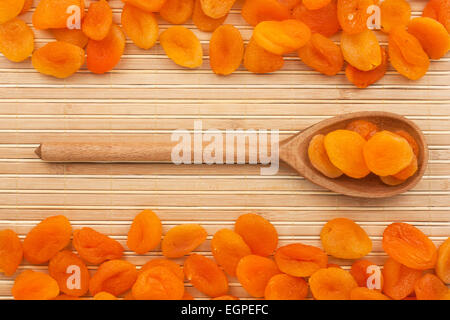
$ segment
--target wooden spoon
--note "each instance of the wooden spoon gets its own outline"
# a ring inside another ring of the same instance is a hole
[[[279,149],[279,159],[286,163],[304,177],[315,184],[335,192],[350,196],[365,198],[381,198],[393,196],[404,192],[414,187],[421,179],[427,166],[428,156],[428,148],[423,134],[415,124],[402,116],[393,113],[368,111],[352,113],[341,115],[322,121],[287,139],[280,142]],[[416,173],[402,184],[395,186],[388,186],[381,182],[378,176],[372,174],[362,179],[354,179],[344,175],[336,179],[328,178],[314,168],[309,160],[307,151],[311,138],[317,134],[326,134],[334,130],[345,128],[348,123],[358,119],[371,121],[376,124],[379,128],[393,131],[400,130],[405,130],[415,139],[419,146],[418,169]],[[171,162],[172,149],[177,142],[168,141],[166,139],[142,142],[79,143],[53,142],[43,143],[36,149],[36,153],[42,160],[52,162]],[[196,156],[201,160],[202,154],[192,153],[192,160]],[[246,161],[249,155],[247,146]]]

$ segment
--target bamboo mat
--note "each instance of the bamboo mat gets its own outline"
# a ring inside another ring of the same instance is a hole
[[[210,257],[210,240],[214,232],[222,228],[232,228],[235,219],[242,213],[257,212],[272,221],[280,233],[280,245],[297,242],[320,246],[319,232],[325,222],[336,217],[347,217],[355,220],[368,232],[375,246],[368,258],[382,265],[386,258],[381,247],[382,230],[393,221],[404,221],[419,227],[438,245],[450,235],[450,55],[431,64],[428,74],[418,82],[407,81],[390,67],[388,73],[380,82],[365,90],[356,89],[347,81],[343,72],[334,77],[327,77],[311,70],[294,55],[287,56],[284,69],[270,75],[253,75],[241,68],[230,77],[218,77],[209,70],[208,43],[210,34],[197,31],[190,21],[187,26],[200,37],[205,53],[204,65],[196,70],[182,70],[168,59],[159,45],[147,51],[139,49],[129,41],[123,59],[113,72],[101,76],[91,74],[84,69],[69,79],[59,80],[41,75],[32,69],[30,61],[14,64],[0,56],[0,229],[13,228],[23,237],[39,220],[51,215],[64,214],[70,219],[74,228],[90,226],[113,237],[125,245],[127,232],[132,218],[143,208],[154,209],[163,221],[165,231],[180,223],[197,222],[203,225],[209,233],[208,241],[197,250]],[[166,135],[179,128],[193,129],[194,119],[202,120],[204,129],[280,129],[281,137],[287,137],[321,120],[341,113],[364,110],[390,111],[404,115],[416,122],[424,132],[430,147],[430,164],[424,178],[415,189],[399,196],[382,200],[361,200],[334,194],[309,183],[283,165],[277,176],[259,176],[259,166],[177,166],[166,164],[50,164],[39,161],[33,151],[41,141],[84,141],[144,139],[153,134]],[[249,40],[252,30],[238,14],[242,3],[238,1],[227,21],[239,28],[245,40]],[[0,299],[9,299],[13,280],[0,274]],[[127,250],[125,258],[138,265],[160,255],[159,250],[140,257]],[[235,279],[230,279],[232,294],[242,298],[250,297]],[[53,40],[46,31],[35,31],[37,48]],[[411,0],[413,16],[420,16],[425,0]],[[116,22],[120,23],[121,1],[111,0]],[[33,266],[24,262],[19,271],[27,269],[46,270],[46,266]],[[348,269],[352,261],[331,259]],[[198,298],[205,297],[188,285],[188,291]],[[32,11],[22,16],[30,24]],[[386,36],[378,32],[381,43],[386,44]],[[170,25],[160,20],[161,31]]]

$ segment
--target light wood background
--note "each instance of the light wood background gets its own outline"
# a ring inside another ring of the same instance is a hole
[[[188,26],[200,37],[205,53],[204,65],[196,70],[182,70],[167,58],[159,44],[147,51],[140,50],[128,40],[125,55],[115,70],[102,76],[91,74],[84,69],[69,79],[60,80],[41,75],[32,69],[30,61],[14,64],[0,56],[0,229],[13,228],[23,238],[30,228],[47,216],[61,214],[68,216],[74,227],[92,226],[125,244],[130,221],[142,208],[154,209],[163,221],[164,230],[181,223],[198,222],[209,231],[209,239],[197,251],[210,257],[210,238],[219,228],[233,228],[234,221],[241,213],[256,212],[271,220],[279,231],[281,245],[296,242],[320,246],[319,232],[328,219],[343,217],[354,219],[368,232],[374,243],[373,251],[368,258],[382,265],[386,257],[381,248],[381,237],[384,228],[393,221],[404,221],[419,227],[438,245],[450,235],[450,55],[431,63],[429,73],[418,82],[408,81],[390,68],[386,76],[377,84],[365,90],[356,89],[347,81],[343,72],[332,78],[318,74],[300,62],[294,54],[288,56],[283,70],[270,75],[253,75],[241,69],[229,77],[216,76],[210,71],[208,57],[209,34],[200,32],[189,21]],[[279,129],[285,138],[323,119],[342,113],[363,110],[379,110],[399,113],[415,121],[424,131],[430,147],[430,163],[424,179],[414,190],[393,198],[382,200],[361,200],[334,194],[309,183],[284,166],[276,176],[260,176],[258,166],[176,166],[169,164],[51,164],[40,161],[33,152],[41,141],[84,141],[141,139],[153,134],[166,135],[179,128],[192,129],[195,118],[202,120],[204,129],[250,128]],[[226,22],[236,25],[247,41],[253,31],[239,15],[239,0]],[[0,298],[8,300],[13,280],[0,274]],[[160,254],[159,250],[140,257],[127,250],[125,258],[139,265]],[[53,40],[46,31],[35,31],[37,48]],[[235,279],[231,279],[231,294],[244,298],[249,297]],[[425,0],[411,0],[413,15],[420,16]],[[120,23],[121,1],[111,0],[116,22]],[[45,270],[46,266],[32,266],[25,262],[19,269]],[[205,297],[188,285],[188,290],[197,298]],[[352,262],[329,259],[348,268]],[[386,36],[378,32],[381,43],[386,45]],[[22,17],[31,23],[32,11]],[[160,20],[161,31],[169,25]]]

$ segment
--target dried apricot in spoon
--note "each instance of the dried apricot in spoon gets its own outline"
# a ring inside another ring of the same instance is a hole
[[[17,18],[16,18],[0,25],[0,52],[8,59],[14,62],[19,62],[23,61],[29,57],[32,53],[34,49],[34,34],[30,27],[23,21]]]
[[[312,165],[319,171],[326,176],[330,178],[336,178],[340,177],[343,173],[342,171],[332,164],[329,158],[325,149],[324,142],[325,136],[321,134],[318,134],[311,139],[308,150],[308,155]]]
[[[188,68],[196,68],[202,65],[203,59],[203,50],[200,41],[192,31],[182,26],[172,26],[160,35],[160,42],[168,57],[178,65]]]

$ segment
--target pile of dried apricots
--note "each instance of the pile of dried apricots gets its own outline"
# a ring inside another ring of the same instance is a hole
[[[338,178],[343,175],[357,179],[363,178],[373,173],[380,177],[381,181],[387,185],[392,186],[400,185],[417,172],[418,168],[419,146],[414,138],[406,130],[398,130],[394,132],[386,130],[380,130],[375,123],[365,120],[353,120],[343,129],[335,130],[325,135],[317,134],[311,139],[308,150],[308,154],[311,164],[324,175],[330,178]]]
[[[34,51],[34,37],[32,29],[16,16],[29,10],[33,0],[7,0],[0,8],[0,50],[7,59],[18,62],[26,59],[32,54],[32,64],[39,72],[59,78],[66,78],[79,70],[86,60],[87,67],[91,72],[99,74],[112,70],[120,60],[124,52],[126,39],[125,34],[140,48],[149,49],[155,45],[158,39],[168,57],[181,67],[196,68],[203,64],[203,51],[200,41],[192,31],[182,26],[172,26],[160,34],[155,13],[171,24],[180,25],[191,19],[199,30],[212,33],[209,45],[210,67],[216,74],[229,75],[238,69],[242,62],[247,70],[254,73],[269,73],[281,69],[284,63],[283,55],[295,52],[306,65],[328,76],[336,75],[347,61],[345,72],[348,79],[358,87],[364,88],[376,82],[385,75],[389,61],[398,72],[409,79],[417,80],[426,74],[431,59],[440,59],[450,50],[450,0],[429,0],[422,17],[411,19],[411,8],[406,0],[276,0],[245,0],[241,13],[246,22],[254,27],[253,34],[246,48],[240,32],[233,25],[222,25],[236,0],[121,0],[125,3],[121,17],[121,28],[113,22],[113,12],[106,0],[93,1],[85,13],[84,0],[40,0],[33,15],[33,26],[37,29],[49,29],[57,41],[48,44]],[[389,35],[388,51],[381,47],[375,33],[367,27],[371,17],[370,8],[375,5],[379,7],[380,13],[381,30]],[[68,29],[67,23],[71,16],[67,8],[77,5],[81,10],[82,22],[79,29]],[[342,30],[340,46],[329,38]]]
[[[186,224],[173,227],[162,237],[162,223],[152,210],[144,210],[135,217],[128,234],[127,247],[141,256],[160,246],[164,258],[151,259],[139,269],[131,263],[123,259],[124,249],[119,242],[88,227],[73,231],[69,221],[64,215],[48,217],[33,228],[22,242],[13,230],[0,230],[0,270],[8,276],[14,275],[23,257],[31,264],[48,264],[48,273],[26,270],[16,277],[11,293],[15,299],[35,299],[76,300],[89,294],[98,300],[114,300],[120,297],[131,300],[192,300],[192,296],[185,289],[185,279],[199,291],[215,300],[238,300],[229,293],[229,277],[236,277],[242,286],[252,297],[270,300],[304,300],[310,292],[315,299],[385,300],[390,299],[450,299],[450,291],[445,284],[450,284],[450,237],[437,249],[433,242],[417,228],[405,223],[393,223],[384,230],[382,244],[384,250],[389,256],[382,270],[369,260],[363,259],[372,249],[372,242],[366,232],[356,223],[346,218],[337,218],[325,223],[320,235],[323,249],[298,242],[278,247],[278,234],[276,229],[268,220],[257,214],[250,213],[240,216],[235,223],[234,229],[220,229],[213,235],[211,242],[211,249],[214,260],[192,252],[207,239],[207,231],[199,224]],[[357,259],[348,272],[337,265],[327,263],[330,256],[340,259]],[[99,266],[92,277],[86,264]],[[182,266],[170,259],[186,257]],[[76,253],[68,249],[71,240]]]

